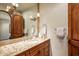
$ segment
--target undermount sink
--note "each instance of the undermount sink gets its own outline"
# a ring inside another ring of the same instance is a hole
[[[40,41],[38,38],[33,38],[31,39],[25,40],[24,39],[25,43],[29,44],[41,42]]]
[[[36,43],[39,41],[35,39],[29,39],[31,40],[27,40],[25,41],[29,44]]]

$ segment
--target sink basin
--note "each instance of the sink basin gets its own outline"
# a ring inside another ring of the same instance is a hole
[[[42,40],[41,39],[35,38],[30,38],[32,39],[24,40],[24,42],[28,44],[38,43]]]
[[[37,42],[39,41],[35,39],[31,39],[29,40],[24,41],[28,44],[38,43]]]

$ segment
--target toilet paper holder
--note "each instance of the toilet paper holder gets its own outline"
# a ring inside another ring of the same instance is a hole
[[[55,28],[55,33],[57,38],[60,39],[64,39],[66,34],[66,28],[62,27],[57,27],[59,28]]]

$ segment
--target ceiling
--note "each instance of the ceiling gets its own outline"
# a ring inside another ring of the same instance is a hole
[[[17,7],[17,10],[21,12],[22,12],[32,7],[36,6],[36,3],[19,3],[19,7]],[[12,6],[12,3],[0,3],[0,10],[5,10],[7,5],[10,6]]]

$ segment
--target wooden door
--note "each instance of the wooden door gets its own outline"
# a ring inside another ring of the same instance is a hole
[[[79,4],[73,4],[72,7],[72,26],[73,24],[72,29],[73,29],[72,34],[73,32],[72,38],[75,40],[79,40]]]
[[[69,38],[68,47],[68,51],[69,55],[76,56],[78,56],[79,54],[79,3],[75,3],[77,4],[74,3],[72,4],[68,4],[68,40]]]

